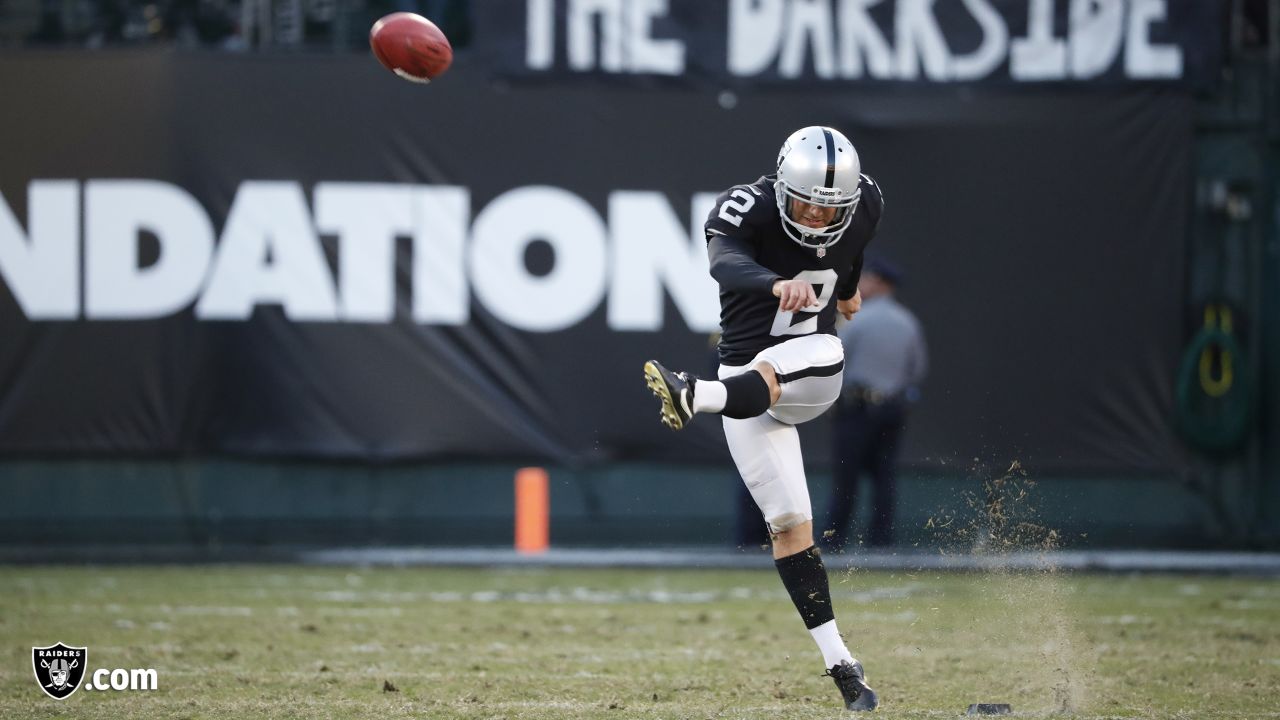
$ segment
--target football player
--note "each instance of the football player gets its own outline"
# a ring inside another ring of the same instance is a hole
[[[711,274],[719,285],[721,308],[720,366],[716,380],[698,378],[649,360],[644,367],[647,384],[661,400],[661,420],[675,431],[681,429],[698,413],[721,414],[727,443],[739,471],[770,529],[774,561],[783,583],[822,654],[828,676],[833,677],[849,710],[874,710],[878,704],[877,694],[868,686],[862,664],[851,655],[836,627],[825,566],[813,539],[812,510],[796,426],[818,417],[837,400],[842,386],[843,348],[834,331],[836,311],[849,320],[862,303],[857,288],[865,249],[877,230],[884,205],[880,187],[863,173],[856,149],[842,133],[830,127],[812,126],[795,131],[782,145],[774,173],[752,183],[733,187],[719,196],[705,223]]]

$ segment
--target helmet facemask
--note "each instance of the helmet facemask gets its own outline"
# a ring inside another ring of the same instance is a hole
[[[810,192],[805,192],[780,179],[775,185],[780,192],[775,193],[784,230],[791,239],[806,247],[816,249],[829,247],[835,243],[850,224],[860,200],[861,188],[855,188],[852,194],[842,196],[840,189],[813,187]],[[835,208],[836,212],[828,225],[820,227],[811,227],[793,219],[798,202],[825,208]]]

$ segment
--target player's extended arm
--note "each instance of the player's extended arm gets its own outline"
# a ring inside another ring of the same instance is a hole
[[[849,274],[837,287],[836,296],[839,301],[849,300],[857,293],[860,276],[864,260],[864,253],[859,253],[852,266],[852,270]]]
[[[858,212],[868,213],[871,217],[872,226],[871,237],[875,236],[883,218],[884,204],[883,192],[879,185],[868,176],[862,175],[862,185],[863,189],[862,204]],[[852,270],[842,283],[837,286],[836,295],[838,301],[848,300],[854,296],[857,291],[864,260],[865,250],[854,261]]]
[[[722,289],[737,292],[749,292],[772,293],[775,281],[784,279],[776,273],[763,267],[755,261],[749,246],[745,241],[720,234],[710,234],[708,246],[710,273]]]

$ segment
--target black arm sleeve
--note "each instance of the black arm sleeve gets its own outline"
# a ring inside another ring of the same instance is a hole
[[[851,272],[846,278],[844,282],[837,287],[836,296],[838,300],[847,300],[851,298],[856,294],[864,261],[864,257],[865,253],[860,253],[853,263],[853,268]]]
[[[869,214],[872,225],[871,233],[873,238],[878,229],[883,216],[884,204],[883,191],[877,183],[864,175],[862,180],[863,198],[863,211]],[[853,297],[857,291],[864,260],[865,250],[854,261],[852,271],[841,284],[837,287],[836,296],[838,300],[847,300]]]
[[[758,264],[754,259],[749,245],[745,241],[720,234],[709,234],[708,246],[710,273],[723,290],[742,292],[761,292],[771,294],[774,283],[782,277]]]

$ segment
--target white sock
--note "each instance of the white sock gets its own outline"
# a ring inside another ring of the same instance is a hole
[[[834,667],[846,660],[852,663],[854,659],[841,638],[834,619],[819,626],[808,630],[821,650],[826,670]]]
[[[723,411],[727,398],[727,390],[723,382],[712,380],[697,380],[695,387],[693,406],[694,412],[717,413]]]

